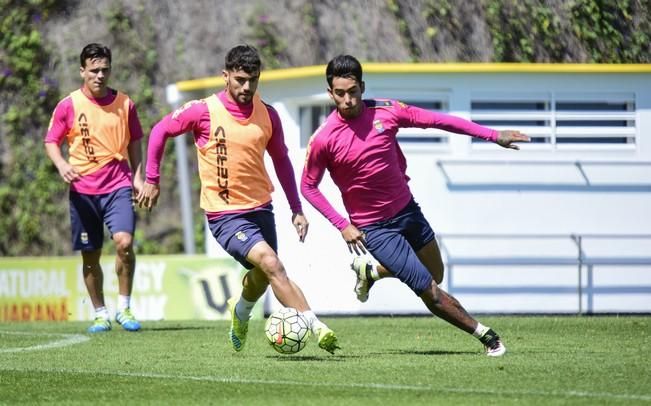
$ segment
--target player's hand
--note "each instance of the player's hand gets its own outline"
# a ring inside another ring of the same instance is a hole
[[[505,148],[508,148],[518,150],[520,149],[518,145],[513,142],[529,142],[530,138],[526,135],[519,132],[515,130],[503,130],[499,132],[498,138],[496,141],[497,144]]]
[[[139,176],[134,176],[133,181],[133,187],[134,197],[137,199],[144,187],[144,180]]]
[[[157,204],[158,198],[160,194],[160,188],[158,184],[154,184],[147,182],[145,182],[143,187],[138,195],[136,199],[139,207],[148,209],[150,211]]]
[[[70,183],[75,181],[79,179],[81,175],[79,173],[74,166],[70,165],[69,163],[64,161],[64,162],[60,164],[57,168],[60,175],[66,183]]]
[[[292,214],[292,222],[296,230],[299,237],[299,242],[304,242],[305,238],[306,238],[309,226],[309,223],[303,213],[299,213]]]
[[[365,234],[359,230],[354,226],[354,225],[350,224],[341,231],[342,236],[346,242],[350,253],[354,253],[358,255],[365,254],[366,252],[366,245]]]

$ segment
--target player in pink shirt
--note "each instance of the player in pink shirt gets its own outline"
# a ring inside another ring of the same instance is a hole
[[[80,74],[83,80],[83,86],[59,102],[53,113],[49,128],[45,138],[45,148],[49,158],[53,161],[64,181],[70,184],[70,206],[73,249],[81,251],[83,263],[83,276],[95,313],[95,322],[88,330],[92,333],[109,331],[111,324],[103,293],[103,274],[100,263],[105,223],[116,248],[116,262],[115,269],[118,276],[119,291],[116,320],[126,331],[139,331],[140,325],[129,308],[135,269],[135,254],[133,250],[133,236],[135,229],[135,215],[132,202],[134,193],[139,193],[142,187],[141,161],[142,157],[140,141],[143,134],[134,103],[125,94],[107,87],[111,71],[111,53],[108,47],[93,43],[85,46],[80,55]],[[61,149],[64,140],[68,145],[68,160],[64,158]]]
[[[241,351],[245,344],[251,310],[270,284],[275,295],[284,306],[296,308],[305,315],[320,347],[332,354],[339,347],[335,333],[316,317],[310,308],[300,288],[288,277],[285,269],[277,254],[277,236],[271,202],[272,183],[265,169],[264,155],[267,151],[272,159],[275,170],[293,213],[292,221],[301,242],[307,236],[308,222],[303,214],[292,166],[288,153],[280,120],[276,110],[262,102],[256,91],[262,65],[257,51],[253,46],[239,45],[227,52],[224,71],[225,90],[204,99],[191,101],[162,119],[153,129],[149,139],[145,187],[138,200],[140,206],[152,209],[159,197],[160,166],[166,140],[187,132],[193,132],[197,154],[201,187],[201,206],[205,211],[212,234],[222,247],[248,270],[242,281],[241,298],[228,300],[231,316],[230,341],[235,351]]]
[[[400,127],[436,128],[482,138],[506,148],[519,149],[515,142],[527,142],[530,138],[516,131],[495,131],[463,119],[410,106],[394,100],[363,100],[364,85],[361,64],[351,55],[340,55],[329,61],[326,70],[328,92],[337,107],[311,138],[301,182],[301,191],[305,198],[340,231],[351,252],[358,254],[370,252],[379,263],[377,265],[362,257],[356,257],[351,266],[358,276],[355,290],[360,301],[365,302],[373,282],[384,277],[396,277],[411,288],[433,314],[478,338],[484,346],[488,356],[501,356],[507,351],[499,336],[491,329],[472,318],[457,300],[438,286],[443,279],[444,267],[434,233],[414,199],[408,185],[406,160],[395,137]],[[326,169],[341,192],[344,205],[350,217],[350,221],[337,212],[318,188]]]

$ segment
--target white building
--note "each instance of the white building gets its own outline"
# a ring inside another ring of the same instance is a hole
[[[447,265],[444,284],[470,311],[508,313],[651,312],[651,65],[501,64],[368,64],[364,65],[365,98],[396,98],[406,103],[463,117],[496,129],[518,129],[531,136],[533,141],[516,152],[468,137],[435,130],[405,129],[399,133],[399,141],[407,159],[411,190],[438,235]],[[304,200],[304,210],[311,224],[306,243],[298,243],[286,200],[271,166],[267,165],[276,187],[274,201],[281,257],[291,277],[299,283],[315,311],[322,314],[367,313],[426,313],[425,307],[411,291],[396,280],[383,280],[373,287],[368,303],[358,303],[353,292],[354,276],[349,267],[351,257],[339,232]],[[299,183],[308,138],[333,107],[326,92],[325,65],[263,72],[259,89],[264,100],[275,107],[281,118]],[[174,105],[207,95],[224,85],[221,76],[180,82],[168,87],[168,100]],[[321,188],[341,213],[345,213],[336,187],[326,175]],[[209,255],[223,255],[210,236]]]

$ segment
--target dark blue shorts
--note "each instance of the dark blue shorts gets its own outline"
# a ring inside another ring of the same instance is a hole
[[[412,199],[404,209],[391,219],[371,224],[360,228],[364,232],[368,250],[373,256],[377,260],[395,276],[407,285],[419,296],[431,286],[432,276],[416,255],[418,251],[435,238],[434,232],[425,218],[418,204]]]
[[[135,228],[135,215],[132,197],[133,192],[131,187],[126,187],[107,194],[95,195],[82,194],[71,190],[69,194],[72,238],[73,250],[91,251],[103,248],[104,226],[105,223],[111,236],[118,232],[126,232],[133,235]]]
[[[271,205],[268,205],[245,213],[227,214],[223,215],[218,218],[208,221],[211,232],[218,243],[235,259],[247,269],[251,269],[255,266],[245,259],[251,248],[257,243],[264,240],[273,250],[277,252],[277,240],[275,220]]]

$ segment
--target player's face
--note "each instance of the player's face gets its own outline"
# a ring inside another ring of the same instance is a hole
[[[80,67],[80,74],[83,80],[83,86],[87,92],[91,94],[94,97],[98,98],[106,96],[107,92],[108,81],[111,73],[111,66],[108,58],[98,58],[94,59],[85,59],[85,66]]]
[[[364,91],[364,82],[358,83],[356,79],[345,77],[334,77],[332,83],[332,88],[328,89],[328,92],[331,98],[334,102],[339,113],[344,119],[351,119],[360,116],[362,104],[362,95]]]
[[[231,99],[239,104],[250,104],[257,89],[260,74],[259,70],[258,72],[248,73],[242,70],[232,71],[223,70],[223,75],[226,85],[226,89]]]

